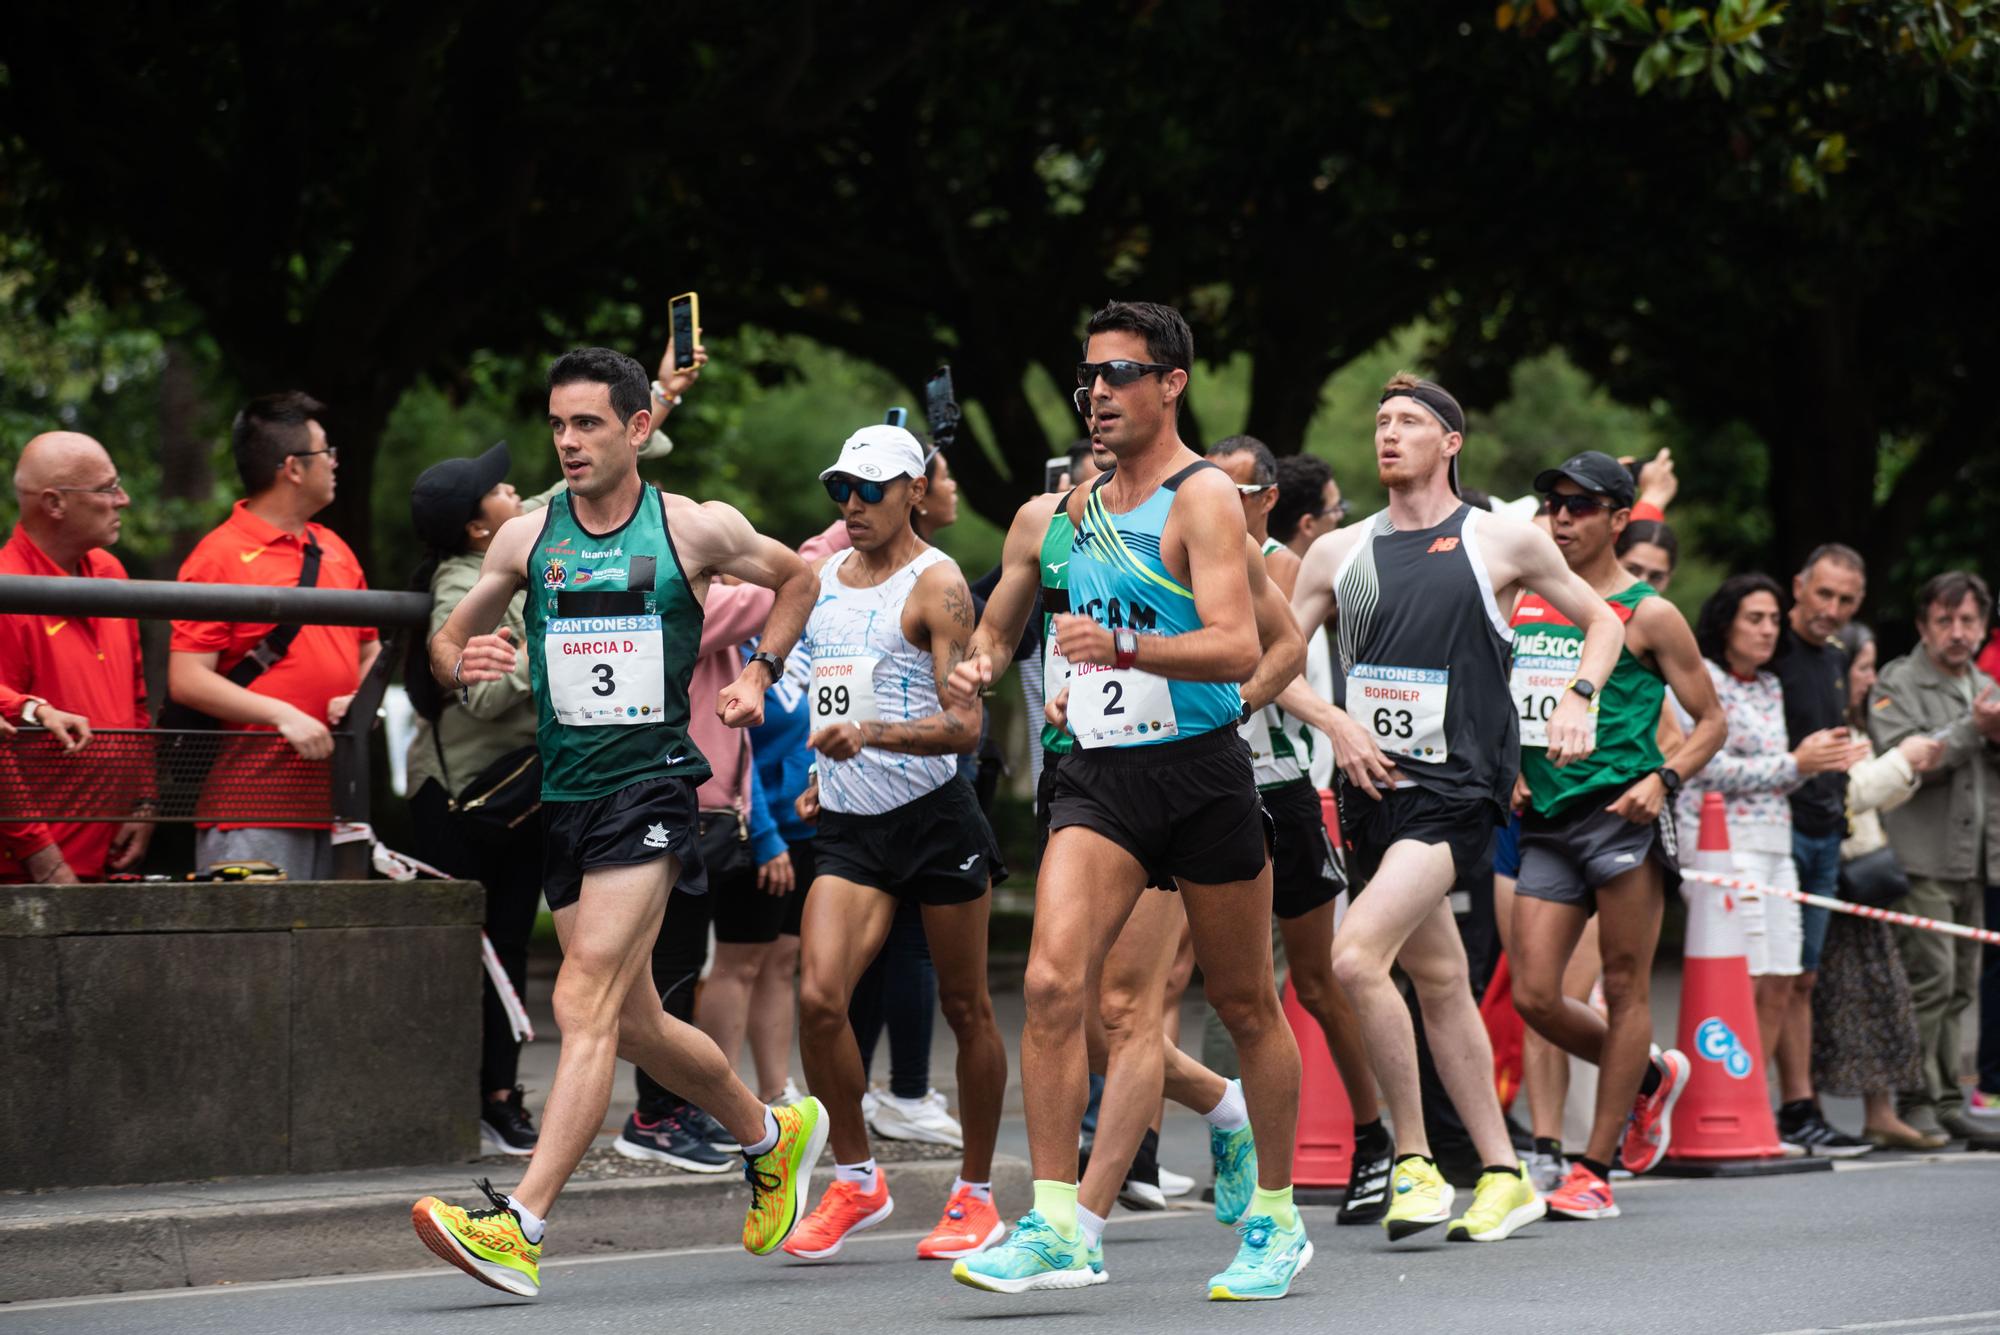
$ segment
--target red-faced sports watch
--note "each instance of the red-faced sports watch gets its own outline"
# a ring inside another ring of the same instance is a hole
[[[1113,632],[1115,658],[1114,667],[1120,670],[1132,668],[1136,661],[1138,638],[1136,631],[1129,628],[1117,628]]]

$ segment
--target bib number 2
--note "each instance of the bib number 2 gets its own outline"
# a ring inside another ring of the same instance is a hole
[[[559,618],[549,620],[543,649],[552,707],[558,722],[570,726],[646,725],[663,721],[665,694],[664,659],[660,616],[648,616]]]
[[[1349,711],[1369,729],[1384,753],[1422,762],[1438,763],[1448,759],[1445,723],[1449,692],[1449,670],[1408,668],[1358,663],[1349,671]]]
[[[1175,736],[1179,731],[1167,680],[1135,669],[1122,670],[1095,664],[1072,664],[1070,670],[1068,720],[1071,731],[1084,748],[1108,747]]]

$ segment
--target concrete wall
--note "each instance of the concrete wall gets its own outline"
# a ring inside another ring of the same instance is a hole
[[[366,1168],[463,1158],[477,1151],[481,888],[465,882],[379,882],[215,885],[0,886],[0,1189],[179,1181],[218,1176]]]

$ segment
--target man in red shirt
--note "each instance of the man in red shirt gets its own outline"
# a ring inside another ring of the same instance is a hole
[[[323,794],[328,782],[325,763],[333,751],[329,725],[338,725],[380,647],[375,629],[304,624],[283,657],[244,687],[225,676],[274,629],[274,625],[176,620],[171,641],[169,688],[173,700],[221,720],[230,730],[275,730],[293,750],[224,761],[231,787],[252,783]],[[193,549],[178,573],[182,581],[293,587],[298,585],[308,549],[317,548],[320,561],[315,588],[364,589],[366,577],[350,548],[332,531],[309,520],[334,499],[337,455],[317,417],[325,406],[296,390],[255,399],[238,414],[232,428],[232,449],[247,497]],[[220,821],[198,828],[197,864],[262,858],[281,866],[292,880],[327,879],[333,871],[329,826],[306,821],[252,825],[228,821],[224,811]]]
[[[71,754],[89,740],[90,728],[145,728],[149,726],[143,664],[136,624],[127,618],[8,614],[0,619],[0,717],[49,729]],[[0,554],[0,575],[126,579],[125,568],[105,548],[118,541],[124,508],[130,504],[111,458],[96,440],[78,433],[54,432],[36,436],[25,445],[13,476],[21,518]],[[63,883],[101,879],[106,871],[133,868],[143,856],[153,831],[149,822],[0,823],[0,882]],[[32,782],[49,809],[104,810],[108,800],[135,814],[150,791],[150,773],[140,765],[121,773],[81,761],[74,764],[36,766]]]

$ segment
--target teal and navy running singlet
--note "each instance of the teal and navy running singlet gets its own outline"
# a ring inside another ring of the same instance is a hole
[[[1197,470],[1216,466],[1201,460],[1167,478],[1153,494],[1127,514],[1112,514],[1103,502],[1103,489],[1115,474],[1104,474],[1086,495],[1071,549],[1068,592],[1071,611],[1112,629],[1128,627],[1143,635],[1178,635],[1201,628],[1192,590],[1177,581],[1161,561],[1161,535],[1179,485]],[[1083,749],[1151,745],[1237,726],[1242,708],[1236,683],[1169,680],[1138,670],[1073,663],[1067,721]]]

